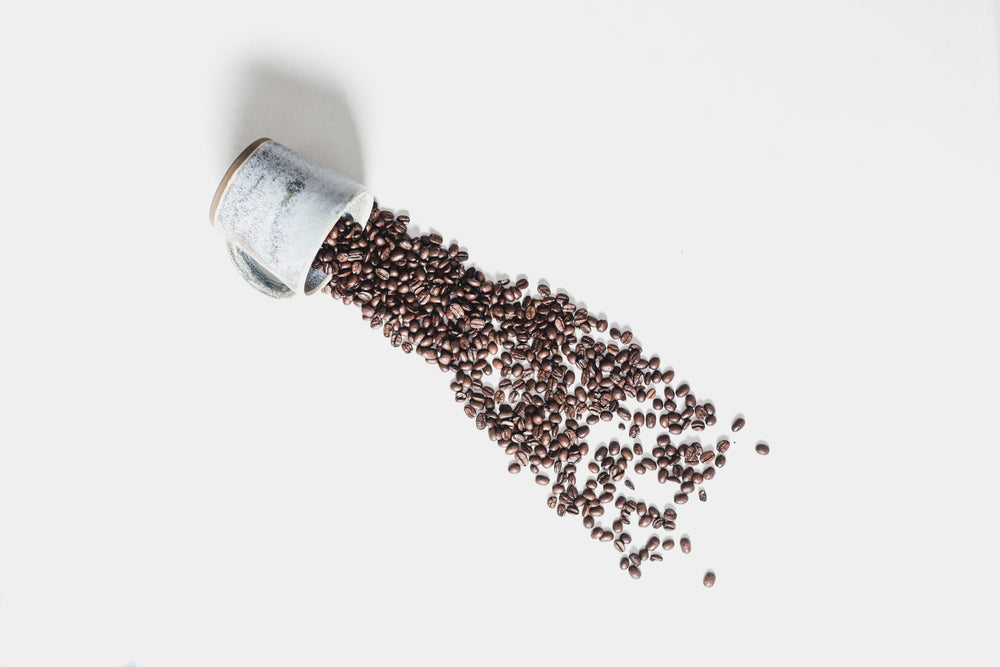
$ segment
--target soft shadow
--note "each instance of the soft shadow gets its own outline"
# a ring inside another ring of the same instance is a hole
[[[356,126],[344,92],[340,87],[316,74],[291,71],[271,64],[253,63],[246,66],[240,76],[236,101],[239,122],[234,123],[229,153],[234,157],[253,141],[262,137],[268,137],[311,159],[363,184],[365,177],[361,148]]]

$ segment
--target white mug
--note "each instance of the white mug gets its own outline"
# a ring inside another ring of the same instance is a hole
[[[374,204],[374,196],[366,187],[328,168],[313,162],[277,142],[263,138],[248,146],[228,169],[217,190],[210,211],[210,222],[226,236],[230,256],[237,269],[248,283],[263,293],[276,298],[288,297],[296,293],[313,294],[329,282],[332,277],[311,267],[325,239],[341,217],[349,214],[362,225],[367,223]]]

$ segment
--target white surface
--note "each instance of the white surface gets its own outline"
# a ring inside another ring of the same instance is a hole
[[[132,4],[20,4],[7,12],[1,40],[4,204],[3,399],[0,450],[0,664],[4,667],[561,664],[997,664],[997,594],[997,229],[1000,132],[995,6],[986,1],[506,3],[488,10],[471,3],[288,2],[177,3],[154,14]],[[545,490],[507,473],[505,459],[453,402],[444,375],[390,348],[353,310],[317,296],[276,303],[241,283],[206,215],[216,183],[242,146],[266,134],[371,186],[383,205],[408,209],[416,225],[460,240],[484,270],[546,279],[634,331],[727,416],[742,410],[749,425],[705,503],[682,508],[695,551],[672,554],[636,583],[617,570],[617,554],[544,506]],[[771,442],[769,458],[750,453],[757,437]],[[707,567],[719,573],[714,590],[699,584]]]

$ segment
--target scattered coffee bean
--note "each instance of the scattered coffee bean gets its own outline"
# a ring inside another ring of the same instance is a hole
[[[457,244],[444,245],[440,233],[409,234],[409,217],[375,207],[366,222],[346,216],[336,223],[312,265],[332,278],[323,291],[335,299],[360,308],[361,318],[383,334],[390,346],[415,353],[449,375],[452,393],[463,411],[508,457],[508,470],[512,475],[528,469],[539,486],[552,486],[545,503],[559,515],[578,515],[593,539],[612,543],[620,552],[633,540],[622,528],[632,523],[669,531],[676,530],[677,512],[616,496],[616,484],[634,492],[637,486],[626,475],[630,467],[638,475],[655,472],[657,483],[678,485],[673,503],[683,505],[698,486],[714,478],[716,469],[724,466],[729,440],[720,440],[712,453],[697,443],[674,445],[670,439],[713,427],[717,408],[710,402],[699,403],[688,382],[671,387],[676,374],[656,356],[645,356],[630,330],[614,327],[606,339],[609,323],[541,282],[532,296],[527,279],[493,281],[468,262],[469,254]],[[590,428],[611,421],[634,441],[627,447],[613,440],[590,453]],[[674,540],[650,537],[634,561],[622,559],[635,579],[641,576],[638,565],[654,549],[671,550]],[[656,447],[645,459],[639,432],[658,427],[665,431],[655,437]],[[612,523],[613,531],[596,526],[595,520],[613,505],[622,515]],[[731,423],[734,433],[745,425],[742,416]],[[689,552],[690,540],[681,538],[682,551]],[[637,410],[635,403],[646,403],[653,410]],[[757,453],[767,453],[766,444],[758,442]]]
[[[689,554],[691,550],[691,543],[690,539],[686,537],[682,537],[680,540],[680,544],[681,550],[684,554]]]
[[[704,575],[703,582],[704,586],[707,588],[713,587],[716,581],[716,576],[714,572],[709,571]]]
[[[756,453],[762,455],[766,455],[770,452],[769,447],[766,443],[758,443],[755,448]]]
[[[639,579],[641,576],[641,572],[638,566],[633,565],[628,568],[628,572],[632,579]]]

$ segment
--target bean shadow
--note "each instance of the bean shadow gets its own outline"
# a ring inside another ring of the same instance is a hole
[[[235,121],[228,139],[229,159],[234,157],[257,138],[268,137],[319,163],[329,167],[360,183],[365,183],[365,170],[357,127],[345,92],[333,81],[318,73],[295,71],[268,63],[255,62],[247,64],[238,77],[235,104]]]

